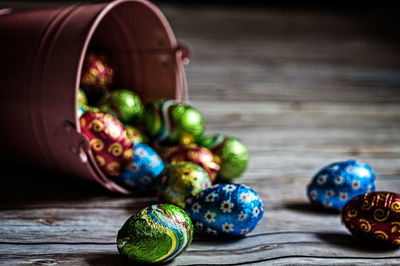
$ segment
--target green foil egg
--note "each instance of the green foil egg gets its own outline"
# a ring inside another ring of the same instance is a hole
[[[143,123],[146,130],[147,134],[158,142],[164,142],[172,144],[180,143],[183,144],[189,144],[198,141],[202,136],[204,129],[204,124],[202,116],[197,110],[190,106],[171,100],[162,99],[151,102],[146,105],[143,119]]]
[[[149,142],[147,137],[141,133],[141,131],[137,128],[129,125],[125,125],[125,129],[128,137],[133,143],[143,143],[148,144]]]
[[[78,105],[81,106],[86,106],[88,103],[87,97],[84,91],[80,88],[79,87],[78,94]]]
[[[234,179],[240,176],[246,169],[248,164],[249,158],[249,153],[246,147],[239,139],[218,134],[219,135],[209,136],[204,138],[200,141],[200,145],[209,149],[213,152],[216,162],[220,165],[220,169],[218,175],[222,179],[229,181]]]
[[[117,245],[119,253],[134,262],[141,263],[162,263],[170,260],[179,255],[189,247],[193,238],[193,225],[191,220],[185,211],[178,207],[168,204],[155,204],[147,207],[136,213],[128,219],[119,231],[117,237]]]
[[[206,171],[199,166],[191,162],[178,162],[167,165],[158,178],[157,187],[157,193],[159,198],[177,206],[184,208],[187,199],[192,197],[211,186],[211,181]]]
[[[116,90],[107,95],[100,105],[101,111],[113,114],[114,115],[119,118],[122,122],[136,124],[141,118],[144,109],[140,99],[138,95],[131,91],[123,89],[119,89],[121,90]]]

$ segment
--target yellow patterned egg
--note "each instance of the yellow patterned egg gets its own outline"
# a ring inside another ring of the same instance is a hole
[[[352,199],[343,207],[341,215],[342,221],[352,234],[358,237],[370,240],[389,243],[389,244],[400,245],[400,194],[391,192],[373,192],[360,195]]]

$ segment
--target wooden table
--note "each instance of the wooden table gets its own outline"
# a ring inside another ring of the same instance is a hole
[[[220,7],[214,6],[192,6],[164,4],[160,6],[170,21],[179,39],[191,47],[192,59],[187,69],[191,103],[204,115],[208,133],[224,133],[241,138],[251,151],[251,159],[247,172],[237,181],[253,187],[261,196],[265,204],[264,217],[261,224],[245,238],[233,241],[196,238],[188,250],[173,261],[170,265],[258,264],[400,264],[400,250],[368,246],[353,238],[341,223],[338,214],[314,211],[309,205],[305,192],[306,185],[317,171],[328,163],[353,158],[364,160],[375,169],[377,176],[377,189],[400,192],[400,58],[398,37],[387,24],[377,23],[376,13],[339,12],[322,9]],[[109,193],[97,185],[49,174],[41,174],[19,170],[2,175],[0,211],[0,264],[17,264],[122,265],[127,264],[118,254],[115,242],[117,230],[132,213],[157,201],[154,197],[133,198]],[[391,18],[382,16],[384,23]]]

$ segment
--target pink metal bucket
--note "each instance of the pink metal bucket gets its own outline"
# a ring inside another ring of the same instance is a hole
[[[88,141],[80,132],[77,114],[77,95],[83,61],[89,45],[100,49],[108,54],[112,62],[117,68],[119,81],[122,87],[130,89],[138,93],[144,102],[158,98],[168,98],[186,101],[187,97],[186,82],[183,66],[187,52],[179,46],[165,17],[154,5],[144,0],[118,0],[110,3],[75,5],[59,8],[18,11],[0,10],[0,74],[1,78],[0,97],[0,120],[2,136],[5,141],[5,154],[15,160],[58,171],[77,177],[96,181],[109,190],[129,194],[130,192],[111,181],[101,172],[90,149]]]

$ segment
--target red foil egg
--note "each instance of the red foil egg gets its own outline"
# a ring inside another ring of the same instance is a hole
[[[96,112],[88,110],[80,117],[80,123],[81,131],[89,140],[90,145],[95,155],[96,160],[101,169],[109,176],[118,176],[131,161],[134,153],[134,148],[132,142],[127,136],[124,126],[116,118],[111,115],[100,112]]]
[[[389,192],[373,192],[360,195],[352,199],[343,207],[341,215],[342,221],[351,233],[356,236],[372,240],[381,241],[397,245],[400,245],[400,194]]]
[[[83,68],[82,70],[81,85],[86,91],[90,91],[105,92],[113,82],[114,70],[108,65],[104,56],[93,53],[89,53],[85,58]]]
[[[165,161],[170,163],[188,161],[196,164],[203,168],[208,174],[212,183],[215,181],[217,174],[220,168],[218,164],[216,164],[215,159],[212,153],[209,149],[202,147],[198,147],[194,145],[190,146],[177,146],[167,152],[164,157]]]

